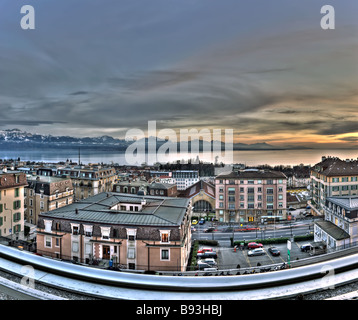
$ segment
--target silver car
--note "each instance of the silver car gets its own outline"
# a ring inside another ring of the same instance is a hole
[[[248,256],[252,256],[263,255],[266,253],[264,249],[260,248],[258,248],[248,251]]]

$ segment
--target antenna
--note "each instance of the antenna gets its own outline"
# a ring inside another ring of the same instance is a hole
[[[78,165],[81,165],[80,156],[80,146],[78,152],[79,161]]]

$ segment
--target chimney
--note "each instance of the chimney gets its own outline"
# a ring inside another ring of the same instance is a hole
[[[143,206],[146,205],[146,199],[143,198],[141,201],[141,205]]]
[[[78,214],[78,208],[75,209],[75,214]]]

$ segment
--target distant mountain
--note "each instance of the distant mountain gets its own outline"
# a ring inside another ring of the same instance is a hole
[[[134,142],[122,139],[117,139],[107,135],[96,137],[86,137],[80,138],[68,136],[59,136],[45,135],[34,133],[34,134],[19,130],[20,129],[8,129],[6,130],[0,130],[0,146],[10,148],[30,147],[31,148],[42,148],[46,147],[51,148],[61,147],[72,148],[76,147],[91,148],[98,148],[124,150]],[[305,147],[297,147],[293,146],[281,147],[271,145],[265,142],[261,143],[250,144],[240,143],[233,143],[233,150],[275,150],[296,149],[300,149]],[[201,151],[209,146],[202,140],[192,140],[183,146],[190,152],[192,147],[198,143],[200,152]],[[168,141],[157,138],[156,145],[157,149],[162,145]],[[148,138],[144,138],[145,147],[148,148]],[[225,148],[225,143],[221,141],[221,147],[223,151]],[[211,148],[213,149],[214,141],[210,141]],[[180,141],[177,144],[177,150],[180,150]],[[137,141],[140,143],[143,139]]]
[[[241,143],[237,143],[233,144],[234,151],[235,150],[282,150],[286,149],[282,147],[273,146],[264,142],[263,143],[247,144]]]
[[[7,146],[25,145],[31,147],[58,146],[75,147],[85,146],[113,146],[126,148],[130,144],[124,140],[116,139],[110,136],[106,135],[99,137],[89,137],[79,138],[68,136],[58,136],[35,134],[30,133],[16,129],[10,129],[8,130],[0,130],[0,145],[4,146],[9,145]]]

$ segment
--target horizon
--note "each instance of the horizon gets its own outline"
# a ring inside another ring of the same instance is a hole
[[[94,0],[64,1],[53,3],[41,0],[33,4],[36,14],[36,29],[23,31],[20,27],[20,9],[27,1],[4,0],[0,5],[0,119],[1,129],[18,128],[23,131],[53,136],[92,137],[109,136],[122,140],[128,130],[136,128],[145,131],[148,121],[156,120],[159,130],[167,128],[178,132],[182,129],[234,129],[234,143],[254,144],[263,142],[276,147],[287,145],[318,149],[356,148],[358,141],[358,57],[358,22],[356,18],[358,3],[353,0],[343,0],[333,5],[336,13],[336,30],[324,30],[320,27],[321,9],[325,1],[294,0],[289,3],[283,0],[246,2],[234,0],[222,0],[174,1],[152,0],[149,8],[144,0],[126,1],[105,0],[100,2]]]

